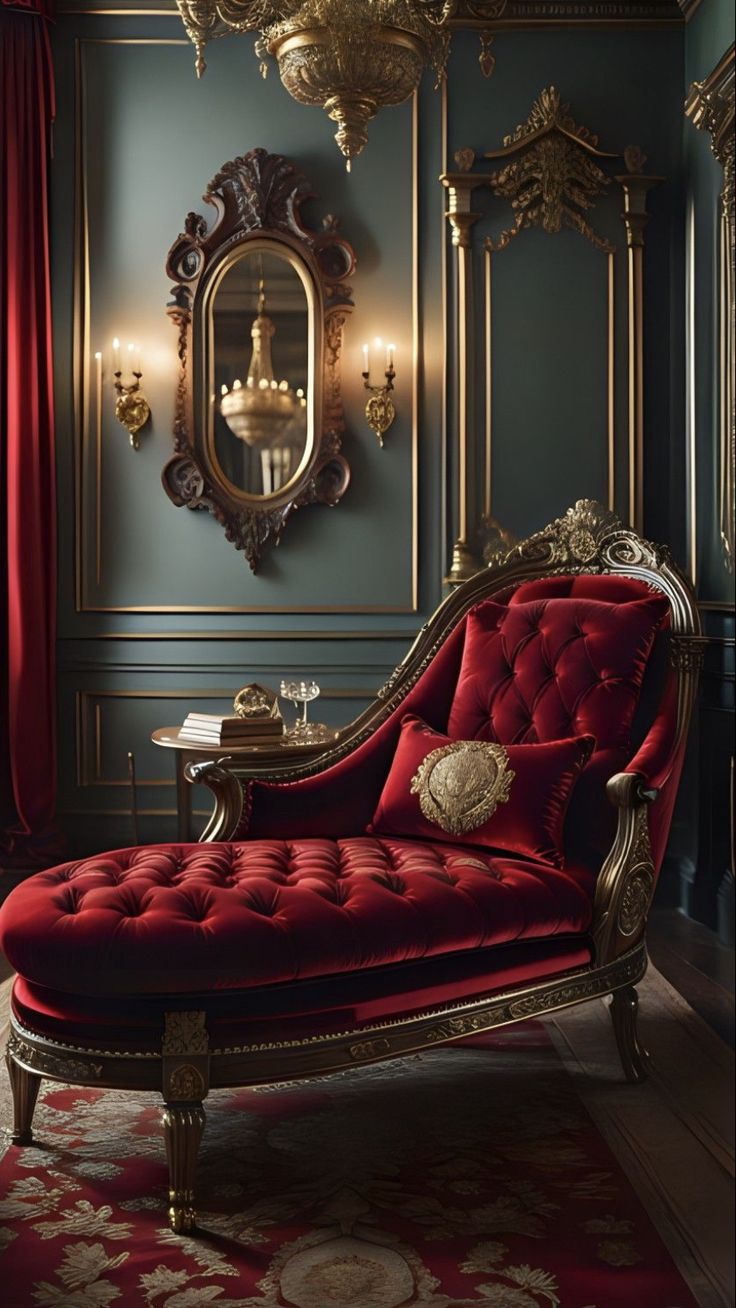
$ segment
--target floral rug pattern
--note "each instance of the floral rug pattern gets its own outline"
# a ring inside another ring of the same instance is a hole
[[[196,1237],[174,1235],[166,1226],[166,1172],[156,1096],[45,1085],[34,1123],[40,1147],[8,1148],[0,1167],[0,1298],[7,1308],[285,1308],[400,1308],[695,1308],[694,1300],[617,1162],[587,1114],[542,1027],[531,1026],[397,1061],[287,1087],[213,1093],[206,1102],[207,1122],[198,1175],[199,1231]]]

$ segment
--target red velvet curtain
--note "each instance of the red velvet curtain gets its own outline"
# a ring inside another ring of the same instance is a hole
[[[54,83],[47,28],[48,0],[0,0],[0,665],[0,867],[39,866],[55,857],[57,840],[54,825],[56,774],[55,739],[55,638],[56,564],[55,476],[48,212],[48,165],[54,105]]]

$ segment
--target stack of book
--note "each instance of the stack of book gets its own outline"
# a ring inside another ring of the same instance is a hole
[[[179,731],[179,738],[199,745],[231,748],[261,744],[276,744],[284,734],[284,724],[280,714],[276,712],[247,718],[243,717],[190,712]]]

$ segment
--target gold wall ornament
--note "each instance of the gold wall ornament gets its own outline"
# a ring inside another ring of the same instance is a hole
[[[351,161],[363,150],[368,138],[367,125],[381,107],[400,104],[414,94],[426,65],[432,65],[439,80],[443,75],[449,47],[449,36],[446,21],[454,7],[453,0],[176,0],[186,31],[195,46],[197,76],[205,70],[204,50],[209,40],[231,32],[260,31],[255,50],[265,77],[268,70],[267,55],[275,58],[283,85],[299,103],[322,107],[338,126],[335,138],[350,170]]]
[[[524,228],[536,226],[553,235],[566,227],[577,231],[604,252],[614,252],[615,245],[595,231],[585,216],[597,197],[610,185],[610,179],[595,159],[612,159],[618,156],[598,149],[598,138],[590,130],[575,123],[568,104],[563,104],[557,89],[553,85],[541,92],[527,120],[504,138],[502,149],[485,153],[485,159],[509,161],[489,176],[488,183],[494,194],[510,200],[516,215],[513,227],[503,231],[498,241],[487,241],[492,251],[502,251]]]
[[[723,170],[719,256],[719,354],[720,378],[718,478],[720,529],[724,563],[727,571],[733,572],[736,546],[734,524],[736,487],[736,223],[734,200],[736,189],[735,166],[735,68],[733,42],[708,77],[691,85],[684,110],[696,128],[710,133],[712,151]]]
[[[466,834],[478,828],[492,816],[499,804],[507,802],[515,775],[509,766],[508,753],[502,745],[481,741],[458,741],[431,751],[424,759],[411,782],[410,793],[418,795],[421,811],[428,821],[455,835]]]

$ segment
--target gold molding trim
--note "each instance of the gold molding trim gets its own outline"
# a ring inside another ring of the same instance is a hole
[[[717,290],[718,316],[718,353],[720,378],[718,424],[718,493],[721,543],[726,571],[733,573],[736,544],[734,523],[736,476],[736,287],[736,263],[735,258],[736,218],[734,212],[736,189],[735,163],[736,149],[734,135],[736,79],[733,42],[709,75],[702,81],[692,83],[686,99],[685,113],[697,129],[710,133],[712,153],[723,169],[719,239],[719,278]]]
[[[648,190],[665,179],[659,176],[645,175],[646,157],[638,147],[630,146],[623,152],[626,172],[616,177],[624,192],[623,220],[626,230],[628,261],[629,403],[629,492],[628,519],[635,531],[642,534],[644,521],[644,231],[648,218],[646,205]]]
[[[615,284],[615,255],[612,250],[608,255],[608,337],[607,360],[607,418],[608,440],[607,477],[607,508],[612,512],[616,509],[616,398],[615,383],[616,379]]]
[[[685,249],[686,257],[685,286],[686,302],[686,464],[687,488],[688,566],[691,583],[697,589],[698,579],[698,528],[697,495],[698,482],[697,471],[697,427],[696,354],[697,347],[696,314],[697,281],[696,272],[696,218],[693,198],[689,196],[686,215]]]
[[[512,30],[553,30],[563,28],[594,29],[667,29],[680,27],[692,17],[702,0],[546,0],[545,4],[537,0],[456,0],[449,23],[450,29],[481,29],[490,32]],[[87,6],[77,0],[62,0],[57,6],[58,15],[180,18],[174,0],[166,7],[162,7],[161,0],[151,0],[150,6],[134,0],[129,7],[123,4],[99,6],[93,1]]]
[[[86,643],[113,640],[123,642],[134,640],[170,640],[185,641],[196,640],[219,641],[236,640],[244,645],[252,641],[323,641],[327,642],[353,640],[372,642],[377,640],[402,642],[414,640],[416,630],[373,629],[365,632],[357,630],[344,631],[334,630],[323,631],[291,629],[266,631],[226,630],[104,632],[83,636],[59,637],[60,642],[81,642]]]
[[[352,614],[369,617],[376,614],[416,614],[419,610],[419,310],[419,132],[418,91],[413,92],[410,128],[412,219],[412,382],[411,455],[412,555],[409,586],[411,598],[408,604],[334,605],[186,605],[182,604],[108,605],[87,602],[85,531],[88,526],[85,484],[89,462],[90,421],[89,402],[90,312],[89,217],[87,177],[85,50],[90,46],[190,45],[186,38],[81,38],[75,38],[75,111],[74,130],[75,192],[74,214],[75,248],[73,279],[73,384],[75,513],[74,588],[76,613],[132,613],[273,614]],[[101,460],[95,461],[95,503],[102,505]],[[95,571],[101,570],[101,542],[95,558]],[[120,12],[128,16],[135,11],[125,9]],[[179,18],[178,10],[172,8],[172,16]]]

